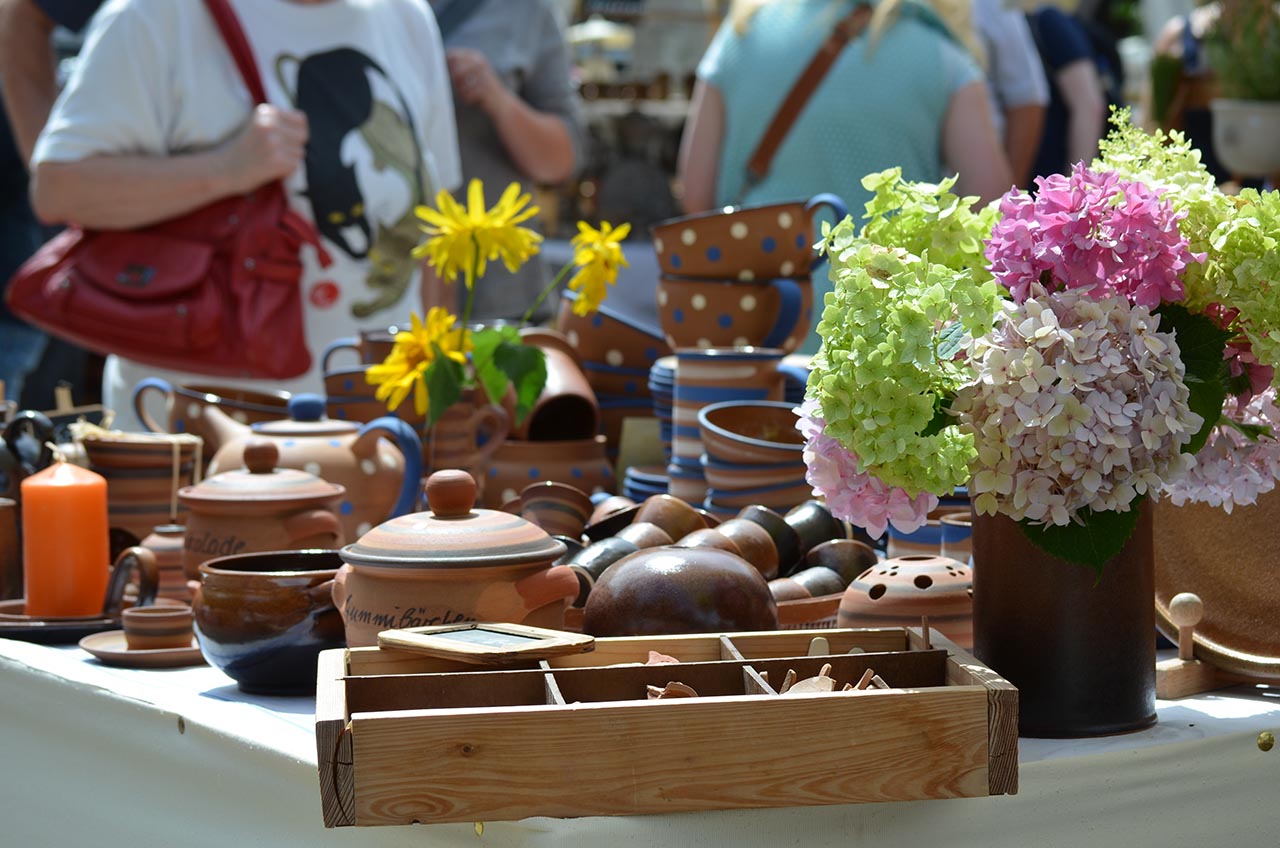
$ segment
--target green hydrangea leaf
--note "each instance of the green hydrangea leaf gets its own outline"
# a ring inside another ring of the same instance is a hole
[[[430,427],[436,423],[448,408],[460,399],[466,374],[463,366],[443,353],[439,346],[433,342],[434,359],[428,366],[424,375],[430,401],[426,426]]]
[[[1062,559],[1088,566],[1100,576],[1105,565],[1119,553],[1134,531],[1139,519],[1139,508],[1144,495],[1133,500],[1126,512],[1111,511],[1095,512],[1086,508],[1079,511],[1078,516],[1084,523],[1071,523],[1064,526],[1033,525],[1025,520],[1018,523],[1024,534],[1036,545],[1046,552]]]
[[[1180,304],[1162,304],[1158,310],[1161,331],[1174,331],[1185,368],[1185,381],[1189,390],[1188,407],[1204,419],[1202,427],[1182,449],[1186,453],[1194,454],[1204,446],[1213,427],[1217,424],[1227,395],[1230,378],[1228,365],[1223,356],[1227,342],[1232,338],[1231,332],[1221,328],[1210,318],[1202,314],[1193,314]]]

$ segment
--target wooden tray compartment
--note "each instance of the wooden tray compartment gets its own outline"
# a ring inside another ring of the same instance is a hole
[[[1017,691],[934,631],[930,650],[918,630],[899,628],[600,639],[594,652],[552,659],[535,668],[483,670],[405,652],[373,648],[329,651],[321,655],[316,708],[321,790],[326,826],[505,820],[536,816],[622,815],[763,806],[793,806],[1016,793]],[[826,663],[839,683],[855,681],[869,667],[896,688],[855,693],[773,694],[790,668],[803,680]],[[700,698],[648,701],[645,688],[674,680],[693,686]],[[651,649],[679,658],[680,664],[641,665]],[[832,655],[806,657],[813,636],[826,638]]]

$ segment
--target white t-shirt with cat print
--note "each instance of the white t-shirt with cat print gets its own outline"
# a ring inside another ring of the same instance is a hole
[[[310,373],[292,381],[249,381],[181,374],[110,357],[104,377],[104,402],[117,412],[117,427],[140,430],[130,400],[133,385],[146,376],[161,376],[175,385],[190,382],[322,392],[319,355],[327,343],[358,331],[406,323],[410,310],[419,310],[420,265],[408,252],[422,237],[412,209],[432,200],[440,188],[456,189],[461,179],[453,105],[440,37],[428,4],[419,0],[326,0],[307,4],[291,0],[231,0],[255,55],[269,103],[304,111],[311,131],[304,163],[284,181],[293,207],[317,226],[333,264],[323,269],[312,247],[304,247],[302,288],[307,336],[314,362]],[[159,156],[205,149],[227,140],[245,124],[254,105],[205,5],[197,0],[110,0],[95,19],[78,62],[36,146],[32,161],[75,161],[95,155],[126,154]]]

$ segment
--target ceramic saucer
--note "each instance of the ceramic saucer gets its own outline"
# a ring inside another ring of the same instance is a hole
[[[107,665],[131,668],[168,668],[201,665],[206,663],[193,635],[189,647],[166,649],[128,650],[123,629],[87,636],[79,641],[79,646]]]

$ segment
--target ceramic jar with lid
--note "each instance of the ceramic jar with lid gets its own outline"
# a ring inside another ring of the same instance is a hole
[[[353,647],[375,645],[382,630],[473,621],[514,623],[558,629],[563,627],[565,606],[580,591],[577,577],[568,567],[551,565],[567,550],[565,545],[522,517],[504,512],[475,508],[476,483],[465,471],[447,470],[434,473],[427,482],[426,495],[430,511],[391,518],[340,551],[344,564],[337,573],[332,596],[345,621],[348,644]]]
[[[383,520],[415,510],[422,472],[421,441],[412,427],[395,417],[385,416],[363,425],[325,417],[325,399],[315,394],[299,394],[289,399],[289,419],[242,425],[214,410],[206,413],[206,421],[218,424],[221,445],[210,464],[209,474],[245,467],[244,448],[250,438],[267,438],[278,447],[280,467],[303,470],[346,489],[346,496],[338,506],[345,539],[355,539]]]
[[[189,510],[184,543],[183,569],[189,579],[199,579],[199,566],[212,558],[252,552],[341,547],[345,538],[338,510],[346,492],[343,486],[325,481],[305,471],[276,467],[280,457],[274,442],[259,438],[244,445],[244,455],[248,468],[215,474],[196,485],[179,489],[178,498]]]

